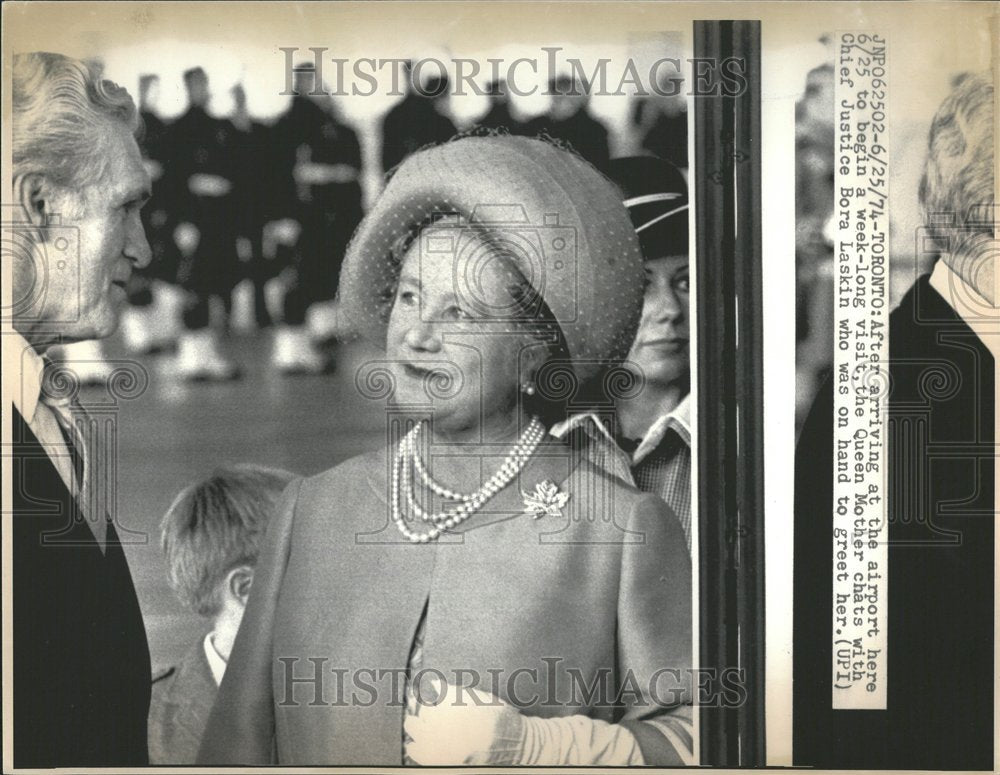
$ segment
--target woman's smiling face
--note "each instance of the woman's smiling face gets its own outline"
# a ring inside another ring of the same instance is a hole
[[[522,373],[535,358],[525,352],[536,344],[516,319],[517,291],[525,283],[511,261],[477,235],[454,241],[460,245],[456,252],[427,252],[424,231],[405,251],[387,330],[387,350],[396,378],[395,402],[433,407],[436,426],[445,429],[475,428],[488,421],[505,423],[516,409],[519,386],[531,376]]]

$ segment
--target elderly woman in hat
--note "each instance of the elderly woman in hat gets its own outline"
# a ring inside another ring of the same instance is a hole
[[[613,185],[585,161],[551,143],[520,137],[467,137],[417,153],[400,166],[353,239],[341,276],[344,312],[386,347],[386,361],[356,379],[366,390],[386,381],[393,390],[386,426],[386,447],[289,486],[282,515],[271,525],[246,614],[199,755],[202,764],[393,765],[405,764],[602,765],[691,763],[691,570],[682,527],[664,502],[608,475],[546,430],[574,402],[600,393],[586,389],[624,357],[635,334],[643,292],[643,270],[635,233]]]

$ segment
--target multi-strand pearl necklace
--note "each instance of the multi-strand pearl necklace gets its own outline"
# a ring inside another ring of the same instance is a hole
[[[431,477],[419,454],[417,443],[423,423],[419,423],[401,440],[393,463],[390,499],[393,521],[402,534],[411,542],[422,543],[435,540],[446,530],[450,530],[465,521],[515,478],[536,450],[546,433],[545,426],[534,416],[496,473],[474,493],[464,494],[446,488]],[[448,500],[457,501],[459,505],[434,513],[425,512],[419,505],[413,491],[413,473],[414,469],[423,484],[434,493]],[[418,533],[407,526],[402,516],[401,503],[403,499],[413,513],[432,526],[427,533]]]

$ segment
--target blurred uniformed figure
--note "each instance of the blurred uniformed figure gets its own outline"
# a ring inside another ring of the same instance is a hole
[[[234,192],[236,173],[234,147],[235,130],[229,122],[211,117],[207,111],[209,96],[208,76],[202,68],[196,67],[183,73],[190,107],[169,129],[168,184],[177,200],[179,223],[174,233],[180,255],[178,279],[189,295],[184,311],[184,331],[180,338],[177,367],[181,377],[197,380],[228,380],[239,376],[239,370],[218,349],[218,333],[210,324],[210,305],[212,297],[220,298],[228,307],[232,290],[238,280],[239,268],[236,250],[236,211],[238,200]]]
[[[185,607],[212,623],[212,629],[197,640],[178,664],[153,675],[148,731],[150,764],[193,764],[207,719],[244,614],[264,533],[285,487],[296,477],[291,472],[259,466],[245,465],[219,469],[207,478],[181,491],[161,522],[161,545],[167,561],[170,585]]]
[[[175,346],[180,332],[183,294],[176,284],[179,253],[172,237],[177,224],[176,214],[165,186],[165,171],[167,164],[169,127],[155,112],[160,82],[158,75],[146,74],[139,77],[139,111],[144,124],[144,129],[140,144],[143,155],[143,162],[152,182],[152,196],[140,214],[152,252],[152,260],[148,268],[134,274],[129,290],[130,307],[123,312],[121,329],[125,346],[134,353],[144,354]]]
[[[447,79],[436,74],[430,77],[420,89],[415,88],[411,66],[408,62],[405,69],[406,96],[387,113],[383,121],[382,154],[383,171],[388,172],[410,154],[427,145],[445,142],[457,133],[456,126],[447,114],[449,83]]]
[[[486,87],[486,91],[489,101],[489,107],[485,115],[476,124],[490,129],[505,129],[510,135],[523,135],[528,134],[528,127],[527,123],[515,115],[512,108],[506,82],[502,80],[489,81]]]
[[[270,325],[270,320],[264,295],[265,283],[272,275],[263,255],[263,232],[274,189],[273,137],[269,127],[250,118],[245,90],[242,85],[238,84],[231,89],[234,102],[234,110],[230,120],[235,131],[234,135],[236,219],[236,244],[240,267],[238,293],[234,294],[231,323],[234,329],[249,330]]]
[[[590,115],[588,108],[589,98],[585,86],[569,75],[561,75],[549,82],[548,90],[551,95],[551,105],[548,113],[534,119],[529,125],[529,133],[533,135],[546,134],[554,138],[568,142],[576,152],[603,171],[607,169],[610,154],[608,131],[600,121]]]
[[[337,338],[335,298],[341,265],[349,241],[362,216],[361,151],[356,133],[339,120],[332,99],[326,94],[314,95],[315,69],[311,66],[301,66],[295,70],[295,95],[287,112],[278,119],[271,132],[276,180],[274,184],[275,196],[266,230],[265,253],[278,252],[286,255],[288,286],[283,305],[283,322],[276,327],[272,362],[283,373],[320,373],[329,369],[333,362],[313,344]]]

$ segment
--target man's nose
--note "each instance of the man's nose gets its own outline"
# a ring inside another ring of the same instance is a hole
[[[140,216],[136,213],[130,221],[126,238],[125,255],[134,265],[138,269],[142,269],[148,266],[152,259],[152,252],[144,231]]]

